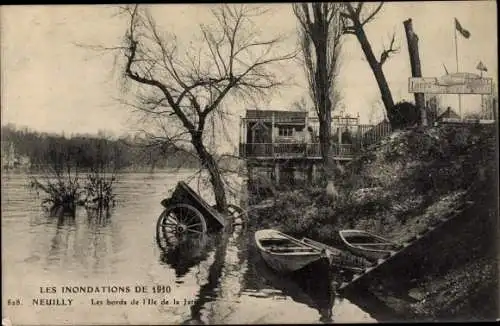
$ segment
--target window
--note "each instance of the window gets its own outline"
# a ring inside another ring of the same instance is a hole
[[[293,134],[293,128],[289,127],[279,127],[279,136],[287,137],[291,137]]]

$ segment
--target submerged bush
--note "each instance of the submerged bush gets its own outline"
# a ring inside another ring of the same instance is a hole
[[[75,215],[77,205],[84,205],[86,209],[91,209],[106,210],[114,206],[115,202],[115,196],[113,188],[113,184],[116,179],[115,175],[107,176],[103,173],[99,173],[95,170],[88,174],[82,186],[78,172],[73,172],[69,166],[64,173],[59,169],[47,172],[43,178],[31,177],[29,186],[36,191],[38,196],[40,196],[40,191],[43,193],[42,204],[52,215],[64,215],[66,214]]]
[[[39,196],[41,190],[44,194],[42,201],[42,205],[56,215],[65,214],[70,214],[74,215],[77,202],[79,201],[81,194],[81,187],[79,181],[78,173],[72,174],[69,166],[65,174],[58,170],[54,171],[52,175],[48,174],[43,182],[35,177],[30,177],[30,187],[36,191]]]
[[[103,173],[95,171],[87,175],[87,182],[85,186],[85,190],[86,196],[84,203],[87,208],[103,209],[107,209],[115,205],[115,195],[113,189],[113,184],[116,179],[115,174],[108,177]]]

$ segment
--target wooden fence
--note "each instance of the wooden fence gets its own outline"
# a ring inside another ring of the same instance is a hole
[[[321,158],[321,151],[319,143],[311,143],[307,144],[295,143],[246,143],[240,144],[240,157],[245,158],[253,157],[256,158],[280,158],[284,157],[289,158],[309,158],[313,159],[317,158]]]

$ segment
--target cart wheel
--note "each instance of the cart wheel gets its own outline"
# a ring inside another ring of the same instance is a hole
[[[192,241],[198,239],[203,239],[207,231],[207,227],[205,219],[201,213],[194,207],[186,204],[175,204],[166,208],[159,217],[156,228],[156,239],[161,249],[165,249],[170,246],[178,244],[187,240]]]
[[[234,220],[239,217],[239,218],[243,218],[245,213],[243,209],[240,207],[236,205],[230,204],[229,203],[227,207],[229,215],[234,221]]]

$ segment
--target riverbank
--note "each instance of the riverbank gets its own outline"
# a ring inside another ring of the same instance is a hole
[[[444,125],[427,129],[413,128],[396,132],[368,149],[342,169],[337,169],[334,178],[338,194],[334,197],[326,193],[323,187],[279,192],[272,198],[273,206],[254,216],[255,223],[263,227],[272,227],[298,237],[306,236],[333,245],[340,241],[337,234],[338,230],[350,228],[362,229],[383,235],[391,240],[402,243],[426,229],[442,217],[457,214],[464,202],[470,202],[472,206],[464,213],[463,223],[450,223],[446,230],[438,231],[438,240],[420,248],[409,263],[408,274],[395,270],[394,274],[379,280],[368,288],[376,297],[394,310],[414,320],[446,320],[467,319],[481,320],[497,318],[497,278],[498,274],[496,248],[498,205],[496,153],[496,131],[494,127],[481,125],[466,125],[458,127]]]

